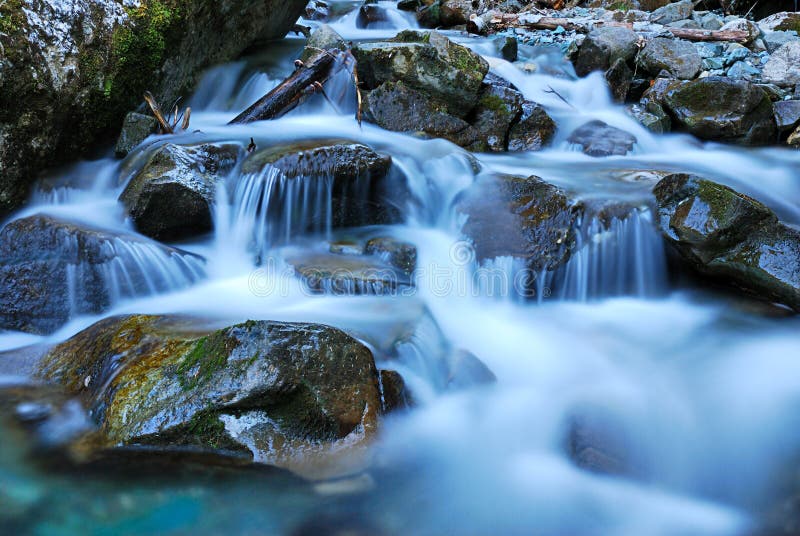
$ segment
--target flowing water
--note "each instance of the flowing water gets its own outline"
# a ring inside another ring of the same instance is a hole
[[[552,148],[536,153],[476,155],[485,172],[537,175],[584,198],[621,200],[639,206],[630,216],[604,226],[591,216],[580,224],[580,249],[557,274],[529,274],[510,257],[479,263],[458,232],[463,220],[452,209],[457,196],[477,180],[468,154],[446,141],[419,139],[356,123],[354,94],[347,75],[335,77],[326,88],[333,105],[319,96],[277,121],[234,126],[225,123],[290,73],[304,41],[292,37],[247,59],[210,70],[193,97],[192,132],[169,138],[176,143],[233,141],[245,147],[252,136],[259,148],[286,141],[334,138],[357,140],[393,157],[394,167],[417,199],[404,208],[404,223],[379,230],[417,245],[418,267],[413,290],[386,296],[337,296],[310,294],[286,265],[287,246],[325,249],[328,239],[353,236],[330,230],[331,179],[288,181],[273,169],[252,175],[233,170],[218,195],[214,235],[178,246],[207,258],[206,265],[191,272],[193,285],[154,286],[144,298],[119,290],[113,309],[101,317],[123,313],[186,313],[229,323],[251,319],[314,321],[345,328],[372,346],[380,363],[403,373],[419,407],[386,419],[371,475],[307,489],[282,480],[221,482],[199,479],[125,483],[108,479],[46,474],[25,466],[10,440],[0,447],[1,486],[23,496],[47,497],[31,519],[37,533],[273,533],[324,534],[319,526],[344,526],[356,519],[368,534],[496,534],[745,535],[779,478],[800,451],[797,405],[800,401],[800,320],[758,315],[730,300],[669,281],[665,251],[653,224],[647,175],[651,170],[690,171],[724,182],[767,203],[788,223],[800,223],[800,153],[777,149],[750,150],[700,142],[685,135],[653,135],[613,104],[600,76],[575,79],[558,51],[521,47],[525,60],[538,68],[530,75],[499,58],[492,41],[448,32],[448,36],[486,56],[494,71],[514,83],[528,98],[544,105],[560,127]],[[153,136],[122,165],[111,159],[82,163],[62,172],[16,217],[46,213],[118,232],[134,232],[116,200],[131,169],[164,140]],[[578,467],[568,456],[569,430],[576,421],[595,423],[623,446],[631,470],[623,476],[601,475]],[[565,139],[573,128],[596,118],[635,134],[636,151],[625,157],[592,158],[574,150]],[[451,391],[442,362],[458,348],[477,355],[497,375],[497,384]],[[388,16],[366,29],[352,10],[332,24],[347,40],[382,39],[415,23],[390,2],[380,2]],[[98,320],[98,316],[78,316],[47,338],[11,333],[0,335],[0,350],[57,343]],[[172,272],[143,247],[119,254],[166,281]],[[0,365],[9,383],[25,374],[11,361]],[[357,2],[339,2],[336,8],[356,7]],[[521,299],[532,288],[536,299]]]

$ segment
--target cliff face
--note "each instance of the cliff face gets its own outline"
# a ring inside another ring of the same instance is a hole
[[[201,0],[0,0],[0,217],[18,207],[25,200],[30,185],[41,170],[78,158],[92,148],[116,135],[126,112],[140,103],[143,91],[150,89],[160,102],[171,103],[191,90],[200,72],[211,65],[233,59],[255,41],[281,38],[289,31],[306,4],[305,0],[225,0],[221,1]]]

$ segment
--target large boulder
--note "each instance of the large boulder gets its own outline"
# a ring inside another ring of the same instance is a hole
[[[693,44],[685,40],[664,38],[654,38],[649,40],[637,58],[638,65],[647,73],[656,76],[665,71],[674,78],[683,79],[692,79],[697,75],[702,66],[702,60]]]
[[[137,230],[143,234],[159,240],[177,240],[209,232],[213,227],[212,218],[215,195],[218,185],[233,168],[242,149],[236,144],[184,146],[165,144],[153,154],[148,162],[128,183],[119,199],[125,206]]]
[[[324,325],[262,321],[251,321],[211,332],[183,318],[147,316],[128,316],[105,319],[52,349],[42,360],[37,376],[60,384],[89,401],[91,414],[99,429],[97,447],[146,446],[167,450],[194,449],[216,452],[242,452],[257,462],[286,468],[308,477],[326,477],[360,468],[364,461],[363,450],[376,434],[381,403],[377,370],[370,349],[340,330]]]
[[[680,0],[666,5],[653,11],[650,15],[649,21],[664,25],[691,18],[694,11],[694,4],[692,0]]]
[[[675,174],[663,178],[654,189],[659,209],[660,227],[665,238],[692,269],[730,284],[755,295],[781,303],[800,311],[800,232],[780,222],[771,210],[759,202],[726,186],[693,175]]]
[[[736,80],[724,77],[708,77],[679,85],[669,87],[664,96],[664,103],[673,120],[673,126],[679,126],[701,139],[730,142],[745,145],[762,145],[773,143],[777,137],[777,129],[773,113],[773,106],[768,95],[760,87],[743,80]]]
[[[77,314],[99,314],[119,299],[175,290],[190,285],[204,276],[203,259],[173,248],[169,248],[134,235],[126,235],[89,227],[43,215],[37,215],[10,222],[0,232],[0,328],[38,333],[50,333]]]
[[[800,100],[790,100],[788,101],[779,101],[774,103],[775,118],[778,129],[783,134],[793,131],[800,123]]]
[[[326,209],[307,214],[310,220],[304,224],[311,229],[329,220],[332,227],[347,227],[378,224],[395,223],[402,219],[402,207],[408,200],[409,193],[403,181],[391,173],[392,161],[390,156],[380,154],[362,144],[340,140],[313,140],[284,145],[277,145],[253,152],[242,164],[242,173],[246,175],[256,175],[275,169],[279,170],[284,181],[304,181],[314,184],[330,179],[330,215]],[[320,192],[319,188],[314,187],[310,192]],[[309,200],[312,204],[323,200]]]
[[[437,32],[424,32],[404,31],[388,41],[360,44],[353,48],[353,53],[358,62],[359,78],[365,89],[374,89],[386,82],[403,82],[406,86],[431,96],[441,101],[448,113],[457,117],[465,117],[477,102],[482,82],[489,69],[488,63],[478,55],[461,45],[456,44]]]
[[[231,0],[220,5],[204,1],[133,2],[118,0],[104,1],[92,0],[84,2],[33,2],[13,1],[0,3],[0,174],[0,215],[8,213],[25,201],[30,185],[42,169],[72,160],[116,135],[126,113],[140,103],[144,90],[151,90],[159,102],[169,104],[192,89],[200,73],[209,66],[235,58],[256,40],[278,38],[285,35],[305,7],[305,0],[268,0],[257,2]]]
[[[574,62],[575,71],[580,76],[585,76],[595,70],[606,71],[619,59],[628,62],[634,58],[638,50],[638,35],[631,30],[623,27],[611,26],[597,28],[591,31],[581,45]]]
[[[762,75],[765,82],[775,84],[781,87],[793,87],[800,84],[800,40],[794,40],[786,43],[776,50],[770,57],[763,69]]]

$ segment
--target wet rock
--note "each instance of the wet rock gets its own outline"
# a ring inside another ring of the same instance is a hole
[[[796,100],[790,100],[788,101],[779,101],[774,103],[775,117],[778,129],[781,134],[785,134],[792,131],[800,125],[800,101]]]
[[[613,98],[618,102],[624,102],[628,94],[631,84],[633,73],[624,60],[619,57],[605,73],[605,77],[610,89]]]
[[[259,150],[249,156],[242,165],[242,174],[253,174],[261,172],[268,166],[279,169],[286,179],[319,181],[327,177],[332,180],[331,223],[332,227],[346,227],[399,222],[401,218],[400,207],[406,202],[408,193],[404,181],[399,180],[391,173],[392,163],[391,157],[379,154],[365,145],[342,140],[313,140],[286,145],[278,145]],[[308,225],[312,227],[321,222],[309,221]],[[326,214],[317,214],[316,217],[324,218]]]
[[[105,319],[54,348],[43,360],[38,375],[92,401],[92,413],[100,432],[96,447],[128,446],[194,448],[212,452],[241,452],[251,456],[254,461],[285,468],[307,477],[328,477],[363,465],[363,449],[375,434],[381,407],[377,372],[371,352],[365,346],[336,328],[314,324],[250,321],[212,332],[183,317],[126,316]]]
[[[786,43],[774,52],[770,57],[763,69],[763,80],[768,83],[773,83],[781,87],[792,87],[800,83],[800,40]]]
[[[637,141],[636,137],[620,129],[611,126],[601,121],[595,120],[587,123],[575,130],[568,138],[568,142],[580,146],[585,154],[595,157],[602,157],[616,155],[622,156],[630,152]]]
[[[367,3],[360,6],[356,20],[356,27],[362,29],[369,28],[372,24],[385,22],[389,21],[386,11],[381,5]]]
[[[417,260],[417,249],[412,243],[401,241],[392,237],[376,237],[367,241],[364,248],[365,255],[375,255],[391,265],[407,274],[412,274],[416,268]]]
[[[407,86],[401,82],[386,82],[374,90],[364,95],[363,108],[365,120],[372,122],[385,129],[400,132],[421,133],[428,136],[442,138],[472,150],[484,150],[486,146],[480,133],[465,120],[450,114],[445,104]]]
[[[507,150],[507,135],[512,125],[522,113],[523,96],[517,91],[487,76],[488,83],[484,83],[480,94],[478,103],[472,114],[471,123],[473,127],[485,137],[487,146],[490,151],[501,152]]]
[[[484,177],[468,190],[458,204],[457,210],[468,217],[461,231],[473,244],[476,259],[480,262],[498,257],[510,256],[524,261],[525,265],[536,272],[556,269],[568,260],[575,242],[574,224],[579,214],[564,191],[534,176],[528,178],[502,175],[494,177]]]
[[[654,102],[650,102],[646,105],[638,104],[632,104],[627,107],[628,113],[639,121],[644,126],[649,130],[655,133],[662,133],[669,132],[671,127],[671,122],[669,117],[660,105]]]
[[[661,229],[666,239],[692,269],[725,282],[760,297],[776,301],[796,310],[800,309],[800,232],[781,223],[773,212],[761,203],[730,188],[693,175],[674,174],[666,177],[653,189],[658,203]]]
[[[568,426],[566,445],[567,454],[578,467],[592,472],[613,475],[623,475],[630,474],[632,470],[631,449],[630,442],[621,426],[611,416],[595,411],[586,413],[572,418]]]
[[[363,43],[352,49],[359,66],[359,78],[366,89],[374,89],[386,82],[401,82],[408,87],[440,100],[450,115],[463,118],[477,102],[482,83],[489,67],[485,60],[465,47],[454,43],[437,32],[424,32],[404,31],[389,41],[373,43]]]
[[[129,182],[119,199],[123,203],[137,230],[147,236],[160,240],[178,240],[210,232],[213,228],[212,215],[217,186],[233,168],[242,148],[234,144],[217,145],[181,146],[167,143],[156,151],[145,166]]]
[[[694,10],[694,5],[692,0],[682,0],[680,1],[668,4],[652,12],[649,19],[652,22],[664,25],[678,21],[691,18]]]
[[[296,275],[303,283],[307,291],[316,294],[345,295],[397,295],[412,289],[414,285],[409,273],[404,271],[376,256],[358,255],[341,255],[317,253],[301,253],[287,255],[286,263],[293,267]]]
[[[800,127],[798,127],[789,137],[787,140],[788,145],[793,147],[800,148]]]
[[[305,9],[305,18],[311,20],[322,21],[327,20],[330,14],[328,3],[320,0],[310,0]]]
[[[413,401],[406,387],[404,379],[397,371],[391,370],[380,370],[380,379],[382,390],[383,413],[388,413],[409,408],[413,405]]]
[[[126,156],[134,148],[140,144],[148,137],[158,131],[158,123],[154,117],[134,112],[130,112],[125,117],[121,131],[115,147],[115,156],[122,158]]]
[[[326,24],[323,24],[316,29],[308,40],[306,45],[300,58],[302,62],[308,62],[317,55],[321,53],[320,49],[323,50],[336,49],[345,50],[347,46],[344,40],[333,28]]]
[[[116,299],[175,289],[191,284],[202,277],[203,267],[200,259],[177,250],[151,242],[137,236],[120,234],[62,220],[47,215],[37,215],[10,222],[0,232],[0,327],[34,333],[50,333],[76,314],[98,314],[107,309]]]
[[[659,75],[662,71],[666,71],[672,76],[679,79],[692,79],[697,75],[702,66],[702,60],[695,47],[692,43],[680,39],[658,38],[650,39],[644,48],[638,56],[637,62],[642,69],[654,76]]]
[[[522,112],[519,118],[508,133],[508,151],[537,151],[549,145],[556,131],[556,124],[540,104],[525,100],[522,105]]]
[[[607,71],[619,58],[626,62],[633,59],[637,52],[638,37],[633,31],[626,28],[610,26],[598,28],[591,31],[581,45],[574,63],[576,73],[580,76],[585,76],[596,70]]]
[[[761,88],[746,81],[720,77],[710,77],[669,88],[664,97],[664,105],[673,118],[673,126],[680,126],[701,139],[730,142],[745,145],[762,145],[774,142],[777,136],[772,104],[769,98]]]
[[[512,37],[506,37],[500,39],[500,49],[501,57],[507,61],[512,62],[516,61],[518,56],[518,42],[516,38]]]
[[[131,2],[3,2],[0,6],[2,48],[0,52],[0,151],[0,215],[5,215],[26,200],[29,188],[43,168],[57,166],[84,156],[117,136],[126,113],[140,105],[144,90],[150,90],[159,102],[167,106],[188,93],[208,66],[236,59],[253,42],[283,37],[304,10],[306,0],[270,0],[263,2],[233,0],[223,9],[210,9],[207,2],[191,0],[169,7],[163,2],[146,2],[134,9]]]

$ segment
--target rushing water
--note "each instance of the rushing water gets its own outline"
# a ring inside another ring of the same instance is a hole
[[[613,104],[599,75],[575,80],[558,52],[522,47],[526,61],[539,67],[530,75],[497,57],[489,40],[451,33],[452,38],[486,55],[494,71],[514,83],[529,99],[542,103],[560,126],[554,145],[541,153],[475,155],[486,171],[540,176],[590,199],[618,199],[641,206],[629,217],[604,226],[589,216],[579,227],[580,248],[565,268],[552,275],[528,274],[509,257],[478,264],[458,233],[462,220],[452,210],[455,199],[477,179],[467,153],[447,142],[415,138],[356,123],[353,91],[346,76],[329,82],[333,105],[319,96],[277,121],[236,126],[225,123],[290,73],[304,42],[292,37],[254,57],[210,70],[193,97],[192,132],[170,138],[170,142],[233,141],[246,145],[252,136],[259,148],[287,140],[337,138],[357,140],[391,156],[418,201],[405,208],[405,223],[382,230],[418,246],[418,267],[414,291],[391,296],[310,296],[283,261],[284,246],[298,242],[312,248],[337,235],[330,228],[330,179],[287,181],[273,170],[247,175],[234,169],[218,197],[214,236],[179,245],[208,259],[203,279],[186,289],[136,298],[120,289],[117,304],[109,313],[187,313],[228,323],[255,318],[325,322],[349,330],[375,348],[377,358],[403,373],[419,405],[413,411],[386,419],[372,474],[318,486],[313,492],[290,482],[186,480],[119,482],[95,477],[47,476],[24,465],[11,440],[0,445],[0,485],[24,496],[49,497],[35,519],[37,533],[276,533],[321,534],[320,526],[344,526],[357,521],[367,534],[605,534],[724,535],[745,533],[775,481],[800,448],[796,408],[800,398],[800,320],[765,318],[716,295],[669,285],[665,253],[649,208],[649,170],[693,171],[731,185],[766,202],[787,222],[800,223],[800,153],[776,149],[749,150],[701,143],[685,135],[654,136]],[[45,213],[124,233],[133,232],[119,205],[121,162],[105,159],[76,165],[53,179],[17,217]],[[567,433],[575,419],[596,423],[623,445],[633,471],[625,476],[600,475],[577,467],[567,456]],[[639,143],[629,156],[594,159],[573,150],[565,140],[572,128],[596,118],[635,134]],[[475,353],[498,377],[495,385],[451,391],[441,364],[459,348]],[[363,29],[354,10],[332,24],[348,40],[387,38],[414,22],[385,1],[386,19]],[[0,334],[0,350],[53,344],[98,320],[79,315],[51,337]],[[25,370],[13,360],[0,366],[12,382]],[[125,254],[155,267],[146,247]],[[316,216],[311,242],[296,225]],[[537,300],[520,300],[519,290],[534,284]],[[126,161],[134,168],[150,148],[142,147]],[[394,334],[405,329],[411,334],[398,345]],[[357,2],[339,2],[337,8],[357,6]]]

